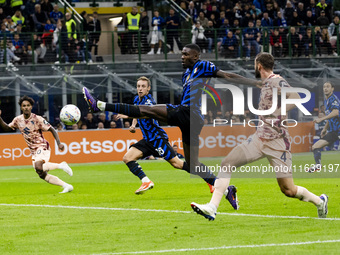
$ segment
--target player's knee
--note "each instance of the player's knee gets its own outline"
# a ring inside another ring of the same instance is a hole
[[[40,178],[44,180],[47,174],[48,173],[44,171],[43,168],[43,162],[41,161],[37,161],[39,162],[35,162],[35,165],[34,163],[36,173],[38,174]]]
[[[231,159],[228,157],[227,157],[223,159],[221,163],[221,167],[222,167],[226,169],[230,169],[232,165],[232,159]]]
[[[43,162],[42,161],[38,161],[34,163],[34,166],[36,171],[40,171],[41,170],[42,172],[43,168]]]
[[[316,145],[315,143],[312,147],[312,151],[314,152],[315,150],[319,150],[323,147],[316,146]]]
[[[281,187],[281,191],[285,196],[290,197],[295,197],[296,193],[297,192],[291,189],[289,189],[285,187]]]
[[[130,158],[126,153],[123,157],[123,162],[126,164],[131,161]]]
[[[47,175],[48,174],[44,171],[40,169],[35,169],[37,174],[38,174],[41,179],[45,180],[45,179]]]
[[[174,168],[178,169],[182,169],[183,167],[183,162],[172,162],[171,164]]]

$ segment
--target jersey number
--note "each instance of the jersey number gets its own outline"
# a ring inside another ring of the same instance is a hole
[[[287,160],[286,156],[286,152],[283,152],[282,156],[279,158],[284,162],[286,162],[286,158]]]
[[[156,150],[161,157],[164,153],[164,150],[160,147],[157,149]]]

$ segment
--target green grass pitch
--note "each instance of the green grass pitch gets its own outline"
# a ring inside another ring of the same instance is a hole
[[[32,167],[0,167],[0,254],[138,254],[148,250],[144,254],[211,254],[339,254],[340,246],[340,216],[339,179],[336,173],[325,177],[321,174],[299,174],[294,183],[305,187],[317,195],[325,193],[329,196],[329,220],[317,219],[317,210],[312,204],[285,197],[280,191],[275,178],[264,178],[260,173],[254,178],[233,178],[231,184],[237,186],[241,209],[235,212],[227,201],[223,200],[215,221],[210,222],[204,218],[192,212],[190,202],[207,203],[211,197],[208,187],[202,179],[189,177],[186,172],[173,169],[166,161],[139,161],[145,171],[155,184],[155,188],[138,197],[134,192],[140,185],[139,179],[131,174],[124,163],[72,164],[74,176],[70,177],[59,169],[51,172],[74,186],[74,191],[67,194],[58,194],[61,188],[47,184],[38,178]],[[313,158],[311,153],[293,155],[293,163],[298,165],[312,162]],[[339,163],[339,152],[334,152],[323,153],[323,162],[330,164]],[[209,164],[219,163],[221,159],[203,157],[202,162]],[[261,215],[282,216],[300,216],[295,218],[283,217],[261,217]],[[259,165],[267,161],[262,160],[252,165]]]

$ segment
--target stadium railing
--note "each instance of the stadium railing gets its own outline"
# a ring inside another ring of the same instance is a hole
[[[71,62],[81,63],[98,62],[108,62],[145,61],[177,59],[181,49],[176,46],[174,52],[170,52],[169,43],[169,33],[177,33],[182,46],[192,42],[193,35],[191,29],[185,29],[173,30],[161,29],[161,37],[161,54],[157,54],[158,43],[155,44],[154,56],[146,53],[150,52],[150,44],[154,31],[139,30],[134,32],[126,31],[102,31],[98,45],[92,43],[96,33],[77,33],[77,40],[72,40],[66,43],[66,36],[59,33],[48,32],[42,33],[20,33],[20,39],[23,40],[26,46],[26,50],[20,50],[18,46],[13,47],[12,42],[14,35],[9,33],[0,34],[0,63],[8,63],[7,58],[13,56],[6,51],[11,51],[16,55],[21,58],[20,62],[27,59],[26,63],[35,65],[38,62],[61,64]],[[274,29],[280,29],[285,35],[285,41],[283,46],[284,52],[280,57],[293,57],[293,52],[290,39],[291,32],[290,27],[259,27],[261,38],[260,43],[261,51],[270,52],[271,48],[270,41],[270,35]],[[217,60],[225,58],[222,48],[223,34],[226,36],[225,29],[213,29],[212,45],[211,52],[208,48],[209,42],[207,41],[196,42],[201,46],[203,50],[202,54],[204,58]],[[246,51],[244,33],[246,28],[231,28],[228,29],[238,36],[237,54],[228,58],[246,58]],[[309,57],[316,57],[318,53],[318,43],[316,43],[318,36],[315,32],[315,27],[310,27],[312,30],[312,46]],[[46,55],[43,60],[35,57],[35,54],[41,54],[37,49],[41,47],[42,43],[46,48]],[[338,33],[335,41],[333,38],[332,50],[340,53],[339,35]],[[305,27],[297,27],[302,35],[307,28]],[[92,48],[98,47],[98,54],[94,56]],[[301,41],[300,48],[301,54],[304,55],[304,49]],[[31,45],[32,51],[27,52],[27,44]],[[251,49],[251,56],[254,57],[254,49]],[[173,45],[178,45],[174,40]],[[68,33],[67,38],[72,37]]]

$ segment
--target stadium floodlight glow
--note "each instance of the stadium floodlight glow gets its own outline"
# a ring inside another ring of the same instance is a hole
[[[116,26],[121,22],[122,18],[123,17],[112,17],[114,18],[110,18],[109,21],[111,21],[113,26]]]

